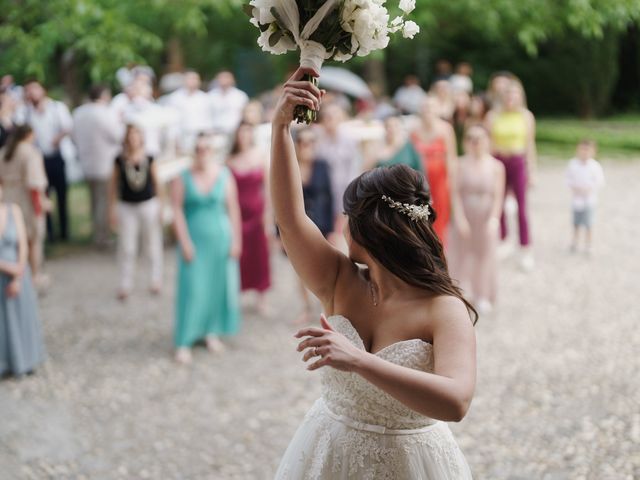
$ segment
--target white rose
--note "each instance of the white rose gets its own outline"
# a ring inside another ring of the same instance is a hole
[[[414,0],[400,0],[399,7],[401,10],[407,14],[411,12],[415,9],[416,5],[416,1]]]
[[[276,30],[276,25],[272,23],[266,31],[262,32],[258,39],[258,44],[262,49],[263,51],[278,55],[283,54],[290,50],[294,50],[297,48],[295,42],[287,35],[283,35],[277,43],[273,47],[268,43],[271,36]]]
[[[350,20],[351,28],[353,34],[352,45],[358,45],[357,55],[362,56],[367,55],[373,51],[384,48],[388,45],[389,39],[388,35],[389,31],[388,27],[389,17],[387,10],[383,6],[372,3],[370,3],[367,8],[359,8],[354,11]]]
[[[413,39],[414,38],[416,34],[420,32],[420,27],[413,21],[407,21],[404,25],[402,34],[403,34],[404,39],[405,38]]]

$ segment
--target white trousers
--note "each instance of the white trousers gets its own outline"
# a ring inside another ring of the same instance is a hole
[[[138,252],[139,237],[142,236],[143,246],[150,263],[150,286],[155,287],[160,287],[162,282],[163,252],[162,226],[160,216],[160,204],[157,198],[153,198],[144,202],[134,203],[120,202],[118,206],[119,233],[118,238],[118,255],[120,267],[120,289],[127,292],[132,289],[134,280],[136,259]]]

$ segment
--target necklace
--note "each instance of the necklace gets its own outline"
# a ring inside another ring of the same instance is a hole
[[[149,164],[146,156],[140,163],[134,164],[133,162],[125,161],[125,166],[124,171],[128,185],[134,191],[138,192],[142,190],[147,183],[148,169]]]
[[[374,306],[378,306],[377,295],[376,297],[375,289],[372,282],[369,279],[369,285],[370,291],[372,298],[373,304]]]

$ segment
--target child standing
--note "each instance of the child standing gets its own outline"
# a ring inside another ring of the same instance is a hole
[[[596,146],[594,141],[585,139],[578,144],[575,158],[570,160],[566,174],[566,181],[571,190],[574,233],[571,248],[572,253],[577,250],[581,228],[585,233],[585,251],[589,254],[591,249],[593,216],[597,201],[597,192],[604,183],[604,176],[602,166],[595,160]]]

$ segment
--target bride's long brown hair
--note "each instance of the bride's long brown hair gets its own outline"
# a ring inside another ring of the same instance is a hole
[[[392,208],[380,198],[385,195],[398,202],[418,205],[431,204],[431,197],[423,175],[405,165],[396,165],[389,167],[378,167],[362,174],[351,182],[344,193],[343,202],[352,239],[359,244],[389,271],[407,283],[431,293],[436,296],[442,295],[453,296],[460,299],[466,306],[475,325],[479,316],[471,304],[465,299],[459,287],[454,284],[449,274],[443,247],[433,228],[437,213],[431,208],[429,219],[414,221],[406,215]]]

